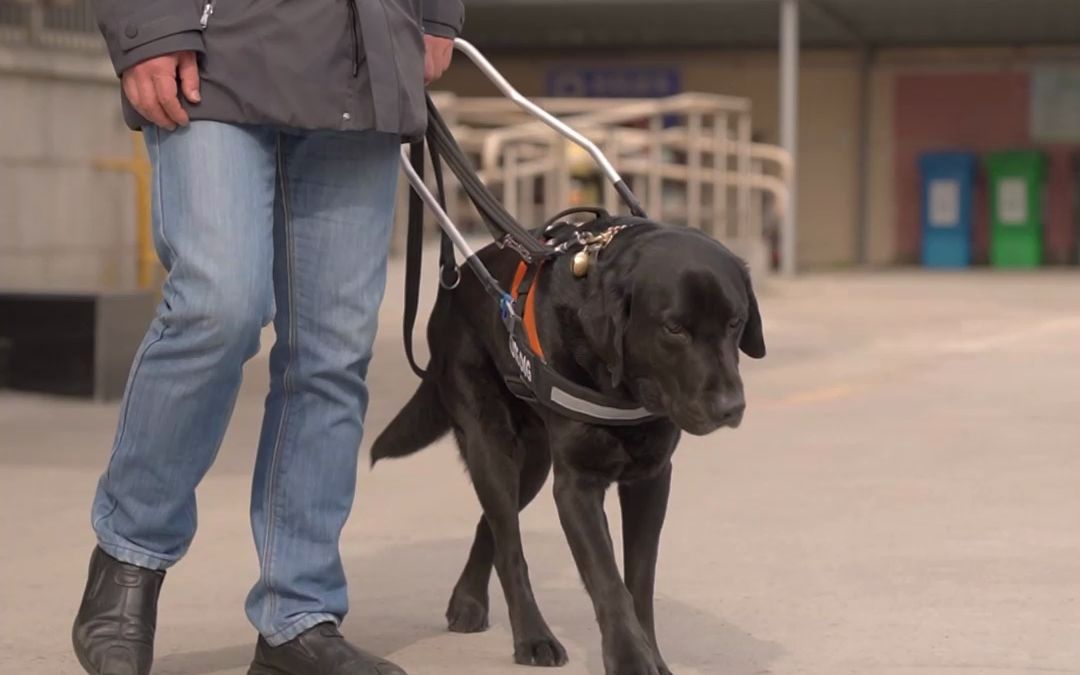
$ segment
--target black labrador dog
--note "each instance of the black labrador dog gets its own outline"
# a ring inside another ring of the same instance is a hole
[[[516,372],[499,312],[476,278],[466,271],[456,290],[441,290],[428,325],[431,360],[426,379],[373,446],[372,461],[414,453],[453,430],[483,510],[467,562],[450,598],[447,616],[451,632],[477,632],[488,628],[488,586],[493,563],[507,600],[517,663],[544,666],[565,665],[568,655],[549,628],[534,599],[523,552],[518,513],[536,496],[554,464],[554,493],[560,520],[601,627],[604,668],[609,675],[669,675],[657,644],[653,611],[655,567],[671,481],[671,458],[682,429],[697,436],[740,424],[745,406],[738,351],[757,359],[765,356],[761,318],[746,265],[720,243],[696,231],[644,222],[619,232],[597,256],[584,278],[574,277],[570,254],[545,264],[534,287],[536,323],[545,358],[561,375],[610,395],[635,400],[659,418],[631,426],[601,426],[574,421],[514,397],[499,372]],[[605,490],[617,482],[623,520],[625,579],[620,576],[603,506]],[[491,245],[478,254],[495,277],[508,287],[519,259],[511,252]]]

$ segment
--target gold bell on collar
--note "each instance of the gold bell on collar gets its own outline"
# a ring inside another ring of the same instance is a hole
[[[587,248],[575,253],[572,259],[572,271],[575,278],[584,278],[588,273],[591,260],[591,256]]]

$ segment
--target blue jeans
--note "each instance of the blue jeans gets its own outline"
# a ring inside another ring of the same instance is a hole
[[[161,303],[131,368],[112,455],[94,499],[92,520],[101,548],[122,562],[164,570],[182,558],[196,531],[195,489],[216,457],[236,400],[244,362],[257,352],[261,328],[273,320],[277,338],[270,355],[271,376],[252,488],[251,519],[261,570],[245,606],[250,620],[271,645],[279,645],[322,621],[340,622],[348,610],[346,582],[339,550],[339,535],[351,508],[368,394],[365,384],[385,282],[396,187],[399,138],[375,132],[294,132],[198,120],[172,133],[150,127],[145,134],[154,175],[153,210],[156,249],[168,273]]]

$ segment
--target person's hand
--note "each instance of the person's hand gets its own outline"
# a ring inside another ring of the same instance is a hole
[[[196,54],[192,51],[182,51],[155,57],[139,63],[124,71],[122,75],[122,86],[127,99],[141,116],[156,125],[171,131],[178,126],[186,126],[189,122],[189,116],[180,103],[177,84],[178,80],[184,96],[189,102],[197,104],[201,99],[199,91],[199,77]]]
[[[453,39],[429,35],[424,35],[425,51],[425,67],[424,72],[425,84],[430,84],[440,78],[450,65],[453,53]]]

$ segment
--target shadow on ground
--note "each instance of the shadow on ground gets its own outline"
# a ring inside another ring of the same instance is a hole
[[[242,645],[206,650],[197,650],[165,655],[155,660],[153,671],[155,675],[205,675],[238,668],[246,668],[250,663],[254,650],[254,644],[250,642]]]
[[[466,556],[470,541],[463,539],[444,539],[386,547],[375,554],[346,561],[352,588],[350,615],[343,628],[347,637],[377,654],[407,654],[411,646],[432,639],[463,641],[455,651],[461,667],[450,672],[471,673],[474,667],[499,668],[497,659],[502,658],[507,671],[519,671],[514,665],[506,609],[497,581],[493,576],[491,591],[491,622],[499,637],[498,654],[493,654],[490,640],[477,641],[475,636],[448,635],[443,614],[449,594]],[[677,599],[663,596],[663,581],[661,577],[656,608],[661,645],[670,666],[678,674],[681,670],[730,675],[762,675],[770,672],[769,665],[783,652],[778,644],[757,638],[712,614]],[[527,553],[537,599],[556,635],[565,641],[573,640],[585,653],[584,666],[589,674],[603,675],[599,633],[591,605],[574,571],[567,568],[566,544],[558,534],[526,533]],[[247,666],[254,648],[251,643],[213,650],[182,652],[161,657],[154,672],[161,675],[203,675]],[[392,569],[395,583],[386,583],[382,574]]]
[[[352,610],[342,631],[354,642],[375,653],[394,654],[429,639],[474,640],[476,662],[470,663],[470,644],[464,643],[459,652],[461,674],[470,672],[473,664],[491,667],[490,643],[477,644],[474,636],[448,635],[443,617],[446,602],[472,542],[464,539],[445,539],[390,546],[371,555],[348,560]],[[781,646],[758,638],[705,611],[664,595],[662,578],[657,603],[657,618],[663,654],[676,674],[683,670],[730,675],[760,675],[769,673],[769,664],[780,656]],[[556,636],[574,640],[585,652],[585,668],[591,675],[604,675],[598,631],[589,599],[573,571],[566,568],[569,555],[561,535],[526,533],[527,556],[538,601]],[[167,654],[153,668],[159,675],[206,675],[245,666],[252,659],[253,644]],[[513,664],[507,611],[497,581],[491,577],[491,624],[505,644],[498,645],[508,671],[519,671]],[[392,583],[382,576],[390,569],[394,570]]]

